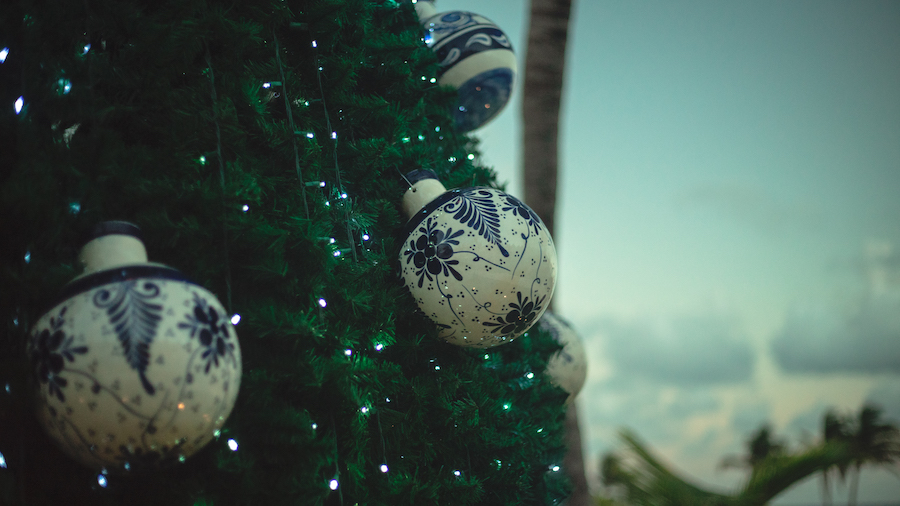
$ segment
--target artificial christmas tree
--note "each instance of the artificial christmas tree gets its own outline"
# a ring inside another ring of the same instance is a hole
[[[436,84],[438,61],[425,44],[412,4],[383,0],[111,1],[59,2],[9,1],[0,17],[0,139],[0,235],[3,245],[0,284],[0,504],[216,504],[557,504],[568,487],[560,471],[566,393],[547,382],[542,372],[559,345],[536,327],[514,342],[489,351],[447,345],[398,279],[404,173],[423,168],[433,169],[448,188],[495,185],[492,170],[479,166],[475,140],[455,132],[449,111],[457,94]],[[138,469],[124,456],[121,475],[83,466],[58,449],[37,423],[31,382],[40,381],[26,355],[26,340],[60,288],[80,272],[75,256],[83,235],[98,222],[123,219],[140,227],[151,258],[178,270],[219,297],[240,338],[243,370],[238,398],[227,422],[204,449],[156,469]]]

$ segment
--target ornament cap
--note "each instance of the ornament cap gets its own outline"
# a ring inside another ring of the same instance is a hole
[[[436,8],[432,0],[419,0],[414,3],[415,9],[420,22],[423,22],[433,16],[437,13]]]
[[[402,205],[404,213],[409,220],[430,202],[447,191],[441,182],[437,179],[437,175],[433,172],[429,170],[415,170],[406,174],[406,179],[411,185],[403,196]]]
[[[86,237],[86,244],[82,247],[79,257],[79,262],[85,267],[82,276],[109,269],[130,265],[148,263],[147,253],[141,238],[140,230],[136,225],[122,221],[108,221],[97,224]]]

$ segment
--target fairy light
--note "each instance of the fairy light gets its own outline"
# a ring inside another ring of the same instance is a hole
[[[489,354],[486,353],[483,358],[486,360],[488,360],[490,358]]]
[[[457,161],[457,158],[453,156],[452,156],[448,158],[448,159],[449,162],[453,163]]]
[[[241,317],[240,314],[235,314],[231,317],[231,321],[232,325],[236,325],[241,321]]]
[[[511,408],[511,404],[509,403],[504,403],[502,407],[503,407],[504,410],[509,410]]]
[[[271,83],[270,82],[266,82],[262,84],[262,87],[267,89],[271,87]]]
[[[527,379],[533,379],[534,377],[534,373],[532,372],[530,372],[525,375]]]
[[[7,463],[5,458],[1,451],[0,453],[0,468],[7,468]],[[4,57],[5,59],[5,54]],[[382,466],[385,467],[387,466]],[[382,471],[385,472],[387,471]]]
[[[340,195],[341,200],[342,199],[346,199],[348,198],[348,194],[344,192],[343,191]]]
[[[77,214],[80,212],[81,208],[80,203],[76,202],[74,202],[69,205],[69,209],[71,214]]]
[[[71,81],[65,78],[60,78],[57,83],[62,94],[67,94],[71,91],[72,87]]]
[[[88,53],[89,52],[91,48],[91,44],[90,43],[83,45],[83,55]]]
[[[312,132],[307,132],[306,135],[306,137],[310,139],[314,138],[314,133]]]
[[[125,462],[123,465],[123,466],[126,471],[130,471],[131,469],[130,463],[129,462]]]
[[[352,356],[353,350],[348,348],[349,349],[345,349],[344,354],[348,357]]]
[[[319,298],[318,301],[318,303],[320,307],[325,308],[327,305],[327,301],[323,298]]]
[[[460,477],[461,475],[461,471],[459,470],[454,470],[453,473],[455,476]]]
[[[312,422],[311,427],[313,430],[317,430],[318,426],[317,423],[313,423]]]
[[[5,62],[7,58],[9,53],[9,48],[7,47],[3,47],[5,48],[0,49],[0,63],[4,63]]]
[[[417,138],[419,139],[417,140],[423,141],[425,140],[425,136],[423,134],[419,134]]]
[[[384,349],[384,345],[380,343],[379,343],[375,345],[375,350],[377,351],[381,351]]]
[[[339,483],[337,479],[331,479],[329,483],[329,488],[333,491],[337,490],[339,486]]]
[[[248,212],[250,208],[249,205],[245,204],[242,207],[242,211],[246,213],[247,212]]]
[[[30,251],[26,251],[26,252],[24,256],[24,260],[26,263],[30,263],[31,258],[31,254]]]
[[[102,474],[98,474],[97,479],[98,484],[105,489],[108,485],[108,481],[107,477]]]
[[[337,139],[337,133],[334,131],[332,131],[331,136],[332,139]]]
[[[436,83],[437,81],[437,79],[433,77],[433,78],[430,79],[431,84],[432,83]]]
[[[382,464],[380,467],[381,472],[383,473],[387,473],[389,470],[388,466],[386,464]]]
[[[475,155],[473,154],[468,154],[468,156],[467,157],[469,161],[470,159],[470,161],[475,159]]]
[[[316,40],[312,40],[311,44],[313,48],[317,48],[317,42]]]
[[[362,235],[362,239],[365,241],[368,241],[370,238],[369,234],[366,233]]]
[[[186,459],[185,455],[181,454],[178,458],[179,463],[183,463],[187,460]]]
[[[236,440],[232,438],[233,439],[229,439],[227,443],[230,450],[235,451],[237,451],[239,446]]]
[[[24,99],[21,95],[15,102],[14,105],[16,114],[19,114],[23,108],[24,104]]]
[[[560,470],[560,466],[558,465],[554,465],[550,467],[550,470],[554,472],[558,472]]]
[[[205,165],[206,163],[206,157],[201,155],[198,160],[201,165]]]
[[[219,438],[221,434],[221,430],[217,429],[218,430],[215,430],[213,434],[216,439],[218,439]]]
[[[536,432],[538,433],[542,433],[544,429],[542,428],[538,428]]]
[[[369,409],[367,406],[362,406],[360,409],[361,413],[366,414],[368,413]]]

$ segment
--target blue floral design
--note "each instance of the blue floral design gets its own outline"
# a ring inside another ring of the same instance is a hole
[[[500,315],[496,317],[496,321],[483,322],[483,326],[494,327],[492,333],[502,335],[514,335],[523,332],[529,328],[534,320],[541,311],[546,296],[540,298],[531,302],[527,296],[523,297],[522,292],[517,292],[517,303],[510,303],[509,305],[512,309],[505,315]]]
[[[538,234],[542,225],[542,222],[538,215],[529,207],[520,200],[513,196],[508,194],[503,194],[507,202],[507,206],[502,208],[503,211],[509,211],[515,216],[519,217],[524,220],[528,224],[529,228],[533,228],[534,232]]]
[[[84,354],[88,352],[88,347],[84,346],[72,347],[73,336],[66,337],[61,328],[64,323],[64,317],[67,307],[63,307],[58,315],[50,318],[50,329],[45,328],[34,337],[30,354],[35,376],[40,383],[48,383],[49,395],[56,396],[59,401],[64,402],[65,398],[62,388],[66,387],[68,382],[65,378],[59,375],[65,367],[65,361],[74,362],[76,354]]]
[[[205,349],[200,357],[207,362],[204,371],[207,375],[212,366],[219,367],[220,358],[225,359],[229,357],[233,363],[235,360],[234,355],[235,343],[231,342],[228,330],[229,321],[219,315],[218,311],[195,293],[193,315],[186,313],[187,322],[180,322],[177,327],[189,330],[191,338],[198,337],[200,343]]]
[[[436,228],[430,216],[423,227],[418,228],[421,233],[416,239],[410,241],[409,246],[405,252],[407,265],[411,263],[415,266],[416,274],[419,278],[418,286],[422,287],[426,278],[431,282],[439,275],[452,276],[461,282],[463,276],[453,267],[459,264],[458,260],[450,259],[454,254],[453,246],[458,246],[459,242],[456,238],[464,234],[464,230],[459,230],[455,232],[450,227],[445,231]]]

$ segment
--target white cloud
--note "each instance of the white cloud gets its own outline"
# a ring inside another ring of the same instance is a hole
[[[755,359],[753,352],[743,333],[731,319],[715,316],[700,316],[675,318],[668,321],[640,321],[624,323],[609,321],[603,322],[604,347],[616,373],[624,378],[641,378],[662,384],[687,385],[701,385],[742,382],[750,379]]]
[[[774,359],[784,371],[795,373],[824,373],[845,372],[868,373],[900,373],[900,262],[900,254],[888,243],[873,241],[867,245],[864,269],[868,284],[867,293],[851,304],[826,306],[822,305],[795,308],[788,316],[782,330],[776,335],[771,344]]]

